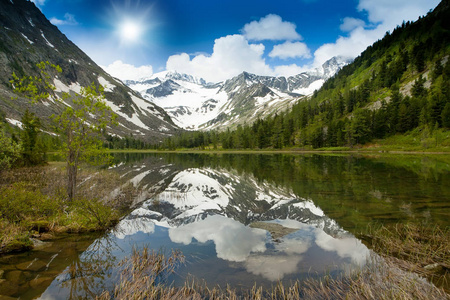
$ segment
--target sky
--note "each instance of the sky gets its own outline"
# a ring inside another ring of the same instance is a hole
[[[437,6],[439,0],[220,0],[32,0],[52,23],[97,63],[112,75],[123,80],[144,78],[163,71],[172,70],[197,76],[211,82],[217,82],[228,79],[244,71],[260,75],[281,76],[291,76],[320,66],[335,55],[354,59],[368,46],[405,21],[414,21]]]

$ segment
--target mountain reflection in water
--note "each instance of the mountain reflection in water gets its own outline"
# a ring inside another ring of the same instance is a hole
[[[326,215],[312,200],[298,197],[289,189],[228,168],[213,167],[185,168],[167,162],[159,157],[153,157],[137,164],[120,164],[114,169],[140,190],[139,199],[145,199],[108,234],[96,241],[95,246],[82,255],[79,263],[68,268],[70,272],[78,275],[70,277],[67,273],[59,275],[42,296],[43,300],[54,295],[73,295],[75,289],[78,296],[92,295],[111,288],[120,275],[117,265],[120,260],[131,254],[133,248],[139,249],[145,246],[158,250],[180,249],[186,257],[186,265],[180,268],[171,280],[178,286],[189,276],[206,280],[210,286],[227,284],[250,287],[255,283],[269,286],[277,280],[287,281],[328,274],[334,275],[365,264],[369,251],[363,244]],[[92,264],[90,258],[94,252],[97,261],[106,260],[100,271],[94,272],[85,266]],[[80,286],[80,281],[93,283],[89,286],[73,289]],[[89,270],[84,275],[82,270]]]

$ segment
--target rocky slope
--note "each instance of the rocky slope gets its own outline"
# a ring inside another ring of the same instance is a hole
[[[59,112],[64,104],[51,102],[47,102],[31,105],[28,100],[20,97],[14,100],[10,100],[16,97],[9,82],[14,71],[19,77],[26,75],[34,76],[39,74],[36,64],[42,61],[47,61],[62,66],[62,74],[53,74],[52,82],[56,88],[56,93],[66,92],[77,93],[82,86],[86,86],[92,83],[101,84],[105,87],[105,95],[108,103],[119,116],[117,128],[110,128],[110,133],[122,136],[132,135],[148,141],[156,141],[176,132],[178,129],[163,109],[148,100],[143,99],[140,95],[118,80],[113,78],[97,65],[84,53],[53,25],[47,20],[34,3],[24,0],[0,0],[0,110],[10,123],[17,124],[26,108],[35,113],[49,130],[49,117]]]

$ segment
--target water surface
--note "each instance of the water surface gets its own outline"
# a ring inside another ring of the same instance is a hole
[[[138,187],[140,192],[135,201],[135,208],[114,229],[94,241],[74,259],[68,258],[62,268],[66,271],[56,275],[52,281],[47,280],[42,299],[55,299],[92,296],[112,287],[119,275],[118,262],[131,254],[133,248],[147,247],[168,252],[172,249],[180,249],[186,257],[186,265],[179,268],[170,281],[179,286],[188,278],[205,279],[210,286],[230,284],[235,287],[251,287],[255,283],[269,287],[279,280],[285,282],[328,274],[334,276],[364,265],[370,250],[353,235],[365,230],[369,223],[423,222],[449,226],[450,172],[449,159],[445,157],[407,156],[387,156],[375,157],[310,155],[214,154],[119,154],[111,171],[120,173],[124,180]],[[8,264],[10,269],[16,271],[18,264]],[[2,275],[12,277],[11,270]],[[29,278],[40,275],[34,272]],[[37,256],[32,251],[29,257]]]

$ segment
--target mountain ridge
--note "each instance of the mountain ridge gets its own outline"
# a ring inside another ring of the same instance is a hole
[[[8,122],[12,125],[19,124],[22,115],[26,109],[36,114],[41,120],[46,131],[52,131],[49,120],[51,115],[59,113],[64,105],[69,104],[47,102],[31,105],[27,99],[15,94],[9,81],[13,72],[19,76],[41,76],[36,64],[42,61],[48,61],[61,67],[63,72],[57,75],[52,73],[51,83],[56,87],[55,94],[63,92],[77,93],[82,86],[88,86],[93,82],[97,85],[101,84],[105,86],[105,96],[107,103],[118,115],[118,127],[108,129],[109,134],[123,137],[128,136],[137,136],[144,140],[155,142],[175,133],[179,128],[173,124],[171,119],[162,108],[144,99],[137,93],[129,88],[120,81],[112,77],[102,69],[53,25],[32,2],[21,0],[0,0],[0,25],[3,29],[0,34],[0,109]],[[11,98],[17,99],[12,102]]]
[[[259,119],[285,110],[306,94],[311,94],[315,89],[319,88],[326,79],[332,76],[350,61],[338,57],[334,57],[318,68],[292,76],[266,76],[256,75],[245,71],[227,80],[215,83],[207,82],[203,79],[191,75],[178,73],[177,71],[165,71],[139,81],[133,80],[124,81],[127,85],[137,91],[146,99],[153,102],[162,107],[167,111],[177,125],[188,130],[202,130],[235,128],[238,124],[250,124]]]

